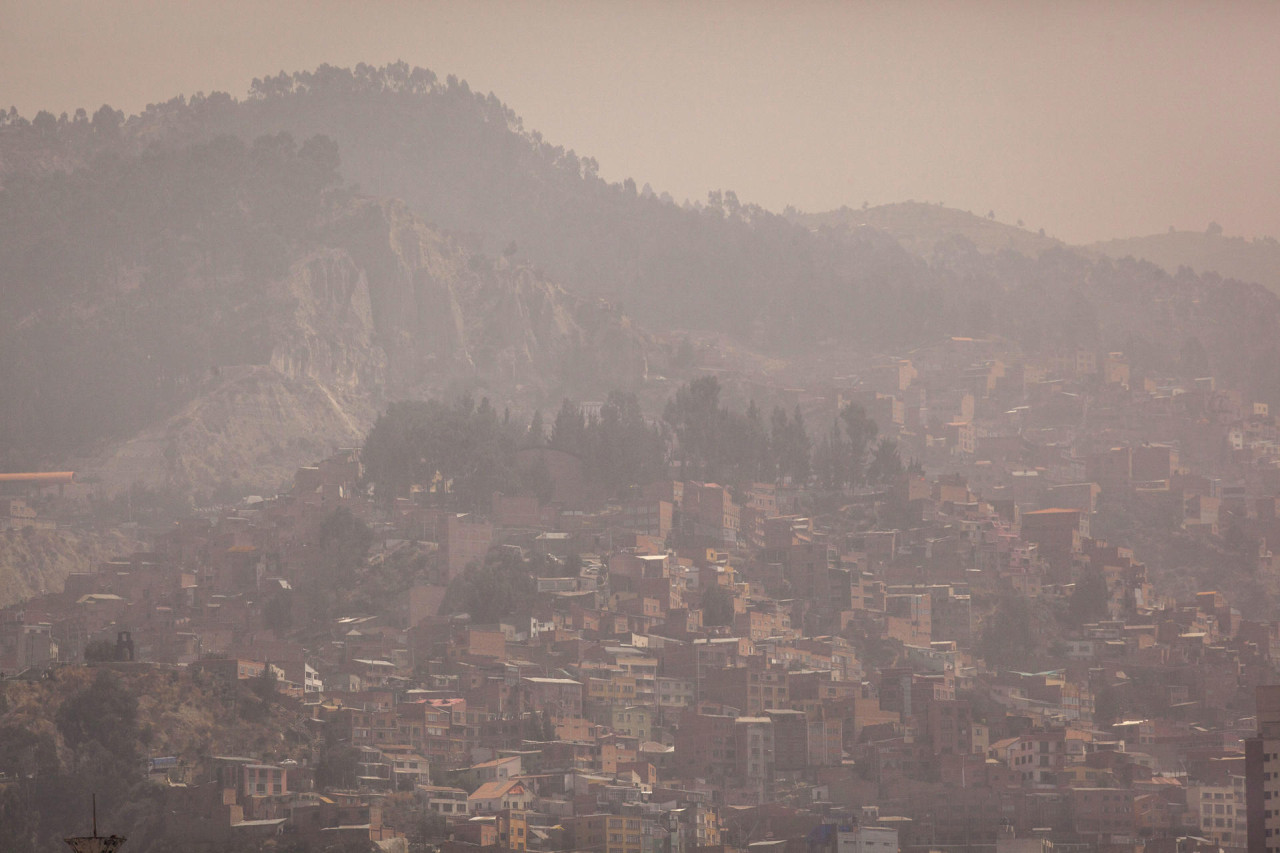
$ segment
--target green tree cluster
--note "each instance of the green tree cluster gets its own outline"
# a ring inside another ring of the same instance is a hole
[[[358,787],[360,749],[345,743],[331,743],[323,747],[316,765],[315,776],[315,785],[322,790],[354,790]]]
[[[800,483],[808,478],[810,470],[810,441],[798,406],[790,419],[782,407],[775,408],[766,427],[761,413],[752,400],[745,412],[737,412],[720,403],[721,385],[715,376],[697,378],[679,389],[664,409],[663,419],[676,439],[675,455],[686,478],[742,486],[755,482],[773,482],[784,478]]]
[[[612,391],[597,412],[587,413],[578,402],[565,398],[547,433],[540,410],[523,429],[506,416],[500,418],[485,398],[478,406],[467,396],[449,404],[436,401],[393,403],[378,420],[366,438],[363,455],[367,479],[380,497],[407,496],[414,485],[428,489],[429,499],[458,511],[484,511],[495,492],[524,492],[548,499],[553,485],[546,464],[516,465],[516,452],[524,447],[548,447],[575,455],[582,461],[585,480],[610,498],[625,498],[632,487],[661,479],[666,475],[668,437],[674,437],[674,455],[685,477],[742,487],[754,482],[806,482],[810,475],[812,446],[799,407],[791,414],[776,406],[767,424],[753,401],[742,413],[720,403],[721,388],[716,377],[703,377],[680,387],[668,402],[660,425],[646,419],[634,394]],[[895,444],[888,443],[877,471],[900,470]],[[875,424],[866,418],[870,431],[867,441],[874,437]]]
[[[549,446],[575,455],[583,461],[585,475],[588,481],[597,485],[609,496],[623,496],[629,487],[657,480],[663,476],[665,461],[665,440],[659,427],[648,425],[635,394],[613,391],[596,414],[586,415],[578,404],[568,399],[564,400],[552,426]]]
[[[732,625],[734,618],[734,604],[732,594],[719,584],[713,584],[704,590],[700,602],[703,615],[703,624],[710,627]]]
[[[373,543],[373,533],[365,523],[354,516],[347,507],[338,507],[328,514],[321,522],[315,544],[316,558],[307,574],[299,580],[298,592],[306,603],[308,614],[313,622],[331,618],[343,606],[351,604],[359,593],[360,587],[357,581],[361,576]],[[263,613],[271,618],[280,619],[278,604],[274,605],[269,600]]]
[[[877,433],[877,426],[860,404],[850,403],[843,408],[833,423],[830,432],[823,437],[814,454],[814,466],[820,482],[827,489],[840,490],[865,484],[871,476],[878,477],[894,476],[902,470],[900,457],[894,465],[897,452],[895,442],[882,442],[874,447],[874,456],[870,456]]]
[[[866,475],[867,481],[874,484],[887,484],[893,482],[907,470],[902,461],[897,442],[889,437],[882,437],[872,452]]]
[[[78,765],[88,762],[107,762],[110,771],[124,777],[136,776],[141,767],[137,716],[138,700],[109,669],[99,670],[92,683],[63,702],[55,716],[55,723],[64,742],[73,754]]]
[[[366,478],[374,484],[375,494],[385,499],[408,495],[411,485],[426,487],[441,503],[463,512],[486,509],[493,493],[520,487],[520,476],[513,460],[525,431],[495,411],[486,397],[478,405],[467,395],[447,404],[436,400],[393,403],[377,420],[365,440],[362,458],[366,468]]]
[[[659,479],[663,474],[665,443],[660,430],[647,424],[634,394],[611,392],[597,414],[586,416],[578,403],[565,399],[547,437],[540,412],[536,412],[527,428],[519,426],[506,415],[500,417],[485,398],[477,405],[465,395],[450,405],[436,401],[395,403],[380,417],[366,438],[363,455],[367,477],[380,497],[407,495],[414,484],[428,489],[430,499],[458,511],[485,511],[494,493],[524,492],[549,500],[553,484],[545,463],[517,466],[516,453],[523,448],[546,446],[570,453],[582,460],[586,480],[610,496],[621,496],[631,486]]]
[[[1099,569],[1093,569],[1085,572],[1075,584],[1067,608],[1067,620],[1070,625],[1077,626],[1107,618],[1109,596],[1104,573]]]
[[[986,619],[978,644],[978,650],[988,665],[999,668],[1027,670],[1035,666],[1039,654],[1043,648],[1046,638],[1042,630],[1038,626],[1039,617],[1033,610],[1029,598],[1013,593],[1006,593],[998,599],[993,613]]]
[[[449,614],[468,613],[474,623],[487,624],[507,617],[528,615],[536,593],[536,583],[534,579],[538,572],[538,562],[522,557],[516,549],[492,549],[481,564],[473,564],[449,583],[440,612]]]

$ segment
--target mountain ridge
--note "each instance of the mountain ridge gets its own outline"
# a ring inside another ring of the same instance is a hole
[[[943,205],[906,201],[856,209],[845,207],[818,213],[787,212],[788,218],[813,230],[832,228],[851,230],[861,226],[869,226],[888,233],[912,254],[929,260],[939,244],[959,237],[969,241],[981,252],[988,253],[1008,250],[1031,256],[1050,248],[1062,248],[1068,246],[1063,241],[1027,230],[1022,227],[998,222],[993,216],[983,217]]]
[[[746,349],[785,359],[823,345],[870,355],[903,350],[951,335],[1003,335],[1031,352],[1122,351],[1147,375],[1217,374],[1260,400],[1280,404],[1280,380],[1270,366],[1280,354],[1280,300],[1263,288],[1207,274],[1168,273],[1152,263],[1096,256],[1029,231],[929,204],[810,215],[776,214],[717,190],[704,203],[679,205],[630,180],[611,184],[599,178],[594,161],[543,140],[495,97],[471,92],[464,82],[401,66],[318,69],[259,81],[245,101],[222,95],[170,101],[128,119],[105,108],[89,122],[40,131],[10,122],[0,129],[0,155],[8,166],[0,196],[0,264],[18,272],[9,317],[23,317],[0,342],[6,392],[35,405],[4,413],[2,437],[47,435],[36,417],[81,426],[62,446],[94,440],[91,425],[118,441],[165,422],[190,401],[212,367],[271,364],[282,382],[316,382],[339,401],[356,385],[375,409],[395,396],[448,396],[488,389],[519,406],[546,408],[569,388],[576,397],[644,382],[653,348],[635,323],[659,331],[702,329],[729,336]],[[65,377],[65,397],[112,416],[90,422],[47,394]],[[122,330],[94,350],[73,330],[115,325]],[[30,161],[47,172],[26,176],[15,164]],[[66,173],[57,169],[78,157],[85,165]],[[310,304],[314,291],[334,297]]]
[[[1217,225],[1211,225],[1205,232],[1171,230],[1167,233],[1097,242],[1084,247],[1089,251],[1115,258],[1131,256],[1152,262],[1174,275],[1184,267],[1197,272],[1261,284],[1273,292],[1280,293],[1280,242],[1272,237],[1245,238],[1225,236]]]

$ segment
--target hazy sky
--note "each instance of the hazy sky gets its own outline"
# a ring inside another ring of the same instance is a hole
[[[0,101],[26,115],[110,104],[129,112],[176,95],[223,90],[241,98],[254,76],[332,65],[404,61],[463,78],[476,90],[494,92],[546,138],[599,160],[601,175],[614,181],[628,176],[680,198],[704,198],[708,188],[734,189],[744,201],[814,210],[915,199],[942,202],[1079,241],[1222,223],[1229,235],[1280,234],[1280,2],[906,2],[415,2],[103,0],[0,0]]]

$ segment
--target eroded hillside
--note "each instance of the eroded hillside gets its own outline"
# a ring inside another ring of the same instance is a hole
[[[221,487],[240,491],[276,488],[299,465],[359,440],[387,401],[457,387],[500,390],[505,394],[553,394],[569,382],[582,389],[632,385],[644,374],[646,340],[608,303],[578,299],[522,263],[474,254],[415,217],[404,204],[334,191],[336,162],[324,142],[295,143],[285,136],[245,145],[232,140],[21,182],[0,194],[0,209],[17,226],[0,248],[24,280],[5,294],[2,387],[11,401],[0,418],[6,448],[15,461],[87,451],[89,472],[114,489],[137,482],[206,492]],[[112,220],[106,183],[133,200],[139,217],[128,225]]]

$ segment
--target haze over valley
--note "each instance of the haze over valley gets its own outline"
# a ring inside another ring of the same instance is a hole
[[[0,850],[276,853],[1227,853],[1270,851],[1280,727],[1280,214],[1276,209],[1280,8],[1273,4],[697,3],[92,4],[12,4],[0,36],[0,163]]]

